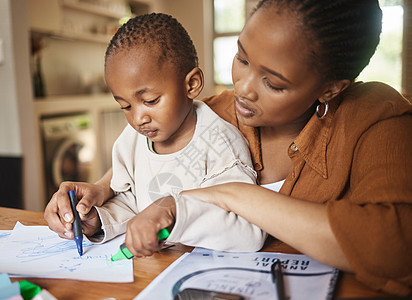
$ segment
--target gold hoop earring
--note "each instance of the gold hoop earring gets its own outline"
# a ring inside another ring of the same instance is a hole
[[[328,102],[326,101],[322,102],[321,103],[321,104],[317,105],[316,110],[316,114],[318,118],[319,119],[323,119],[327,115],[328,109]],[[322,115],[320,115],[319,111],[322,103],[326,105],[325,106],[324,111]]]

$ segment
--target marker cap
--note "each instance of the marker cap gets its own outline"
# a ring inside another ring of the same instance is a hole
[[[129,259],[133,257],[133,256],[127,248],[125,244],[123,242],[120,247],[118,252],[114,255],[111,257],[111,261],[115,261],[121,259]]]
[[[120,247],[117,253],[111,257],[111,261],[115,261],[121,259],[129,259],[133,257],[133,256],[127,248],[124,242]],[[168,238],[170,234],[170,231],[166,228],[162,228],[164,229],[159,230],[157,234],[158,234],[158,238],[159,242],[161,242]]]
[[[41,292],[41,288],[38,286],[28,281],[24,280],[20,281],[19,280],[20,293],[24,300],[25,299],[31,299]]]
[[[168,238],[170,234],[170,231],[166,228],[162,228],[164,229],[159,230],[157,234],[158,234],[158,239],[160,242]]]

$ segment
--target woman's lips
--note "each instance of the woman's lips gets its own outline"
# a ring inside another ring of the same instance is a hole
[[[248,118],[253,117],[256,113],[255,111],[248,106],[241,100],[237,97],[235,99],[235,107],[238,114],[244,117]]]

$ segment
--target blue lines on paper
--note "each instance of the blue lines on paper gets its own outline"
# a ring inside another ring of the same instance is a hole
[[[0,232],[0,238],[5,238],[11,235],[11,232]]]
[[[26,241],[23,243],[28,246],[21,249],[19,254],[17,252],[16,257],[20,259],[25,259],[20,262],[28,262],[37,260],[70,251],[72,251],[77,254],[77,248],[75,242],[72,240],[63,240],[54,244],[48,245],[45,242],[46,239],[40,238],[36,240]],[[93,245],[93,244],[87,241],[83,241],[83,248],[89,247]]]

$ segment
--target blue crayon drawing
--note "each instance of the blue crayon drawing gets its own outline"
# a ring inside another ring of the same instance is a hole
[[[62,271],[74,272],[76,271],[81,267],[82,263],[75,263],[75,264],[67,262],[63,262],[65,263],[60,264],[58,268]],[[68,264],[65,264],[66,263]]]
[[[0,232],[0,239],[3,238],[9,237],[11,234],[12,233],[8,231],[6,232]]]
[[[63,240],[59,242],[49,245],[44,241],[48,239],[39,238],[36,240],[28,241],[24,241],[25,248],[21,248],[20,253],[16,255],[17,258],[22,259],[21,262],[29,262],[35,260],[44,258],[48,258],[53,255],[57,255],[62,253],[71,251],[74,255],[78,255],[77,252],[77,248],[75,242],[72,240]],[[83,241],[83,249],[85,249],[92,246],[93,244],[87,241]],[[23,242],[19,242],[20,244]]]
[[[76,243],[72,240],[63,239],[53,232],[46,226],[26,226],[19,224],[11,233],[0,236],[1,241],[0,244],[0,273],[5,273],[21,275],[26,277],[59,278],[106,282],[132,282],[134,278],[133,275],[133,260],[125,260],[115,264],[111,264],[107,263],[112,255],[115,254],[119,246],[124,240],[124,236],[120,236],[103,244],[94,244],[86,239],[83,240],[84,255],[80,256],[77,251]]]

